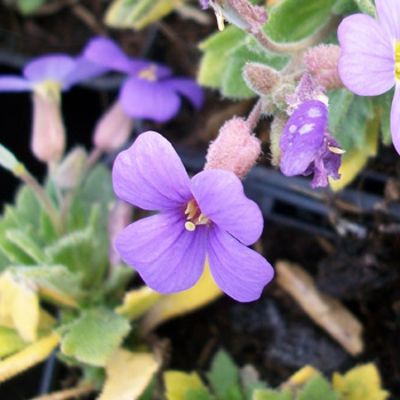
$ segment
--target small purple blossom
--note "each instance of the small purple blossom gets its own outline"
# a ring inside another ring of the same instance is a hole
[[[162,293],[170,293],[185,290],[193,286],[201,276],[207,257],[213,277],[218,285],[226,294],[239,301],[247,302],[259,298],[264,287],[273,278],[273,268],[261,255],[247,247],[255,242],[261,235],[263,228],[263,218],[258,206],[245,196],[240,179],[233,172],[222,170],[207,170],[199,173],[190,179],[179,157],[169,142],[158,133],[149,131],[140,135],[131,147],[118,155],[113,168],[113,179],[114,191],[120,199],[146,210],[158,210],[158,214],[137,221],[125,228],[116,239],[115,246],[124,261],[136,269],[148,286]]]
[[[144,118],[160,122],[166,122],[176,115],[181,105],[181,96],[187,98],[197,110],[203,104],[203,93],[201,89],[192,79],[177,77],[173,77],[170,69],[160,64],[144,60],[129,58],[112,40],[104,38],[95,38],[87,46],[84,53],[86,58],[107,68],[127,74],[127,78],[121,88],[119,95],[119,102],[126,113],[133,118]]]
[[[396,150],[400,155],[400,0],[375,0],[378,19],[362,14],[355,14],[345,18],[341,23],[338,29],[338,37],[341,49],[341,55],[339,61],[339,73],[342,81],[346,87],[357,95],[366,96],[375,96],[385,93],[395,86],[395,92],[391,110],[391,130],[393,143]]]
[[[286,124],[280,140],[280,148],[281,152],[280,169],[285,176],[306,175],[315,174],[311,183],[312,188],[319,187],[323,187],[328,185],[328,176],[337,180],[340,176],[338,172],[341,161],[341,150],[338,144],[332,136],[327,132],[328,112],[328,108],[323,102],[316,100],[308,100],[301,104],[293,113]]]

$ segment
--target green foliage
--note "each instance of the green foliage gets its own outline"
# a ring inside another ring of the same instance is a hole
[[[16,0],[16,3],[19,10],[23,15],[29,15],[33,13],[39,9],[45,2],[47,0]]]
[[[298,396],[298,400],[322,400],[320,399],[329,400],[339,400],[338,396],[332,389],[329,383],[326,379],[321,376],[316,376],[306,383],[306,384]]]
[[[75,358],[79,361],[94,366],[105,366],[108,359],[117,349],[121,345],[122,341],[128,333],[130,329],[129,322],[124,318],[105,308],[94,308],[82,312],[80,317],[66,327],[67,332],[63,337],[61,345],[61,351],[67,356]]]
[[[265,31],[270,38],[278,42],[292,42],[300,40],[312,34],[327,21],[331,14],[331,10],[336,0],[303,0],[300,5],[298,0],[284,0],[270,11],[268,22],[265,26]]]
[[[229,26],[223,31],[214,34],[200,44],[200,49],[204,52],[200,65],[198,80],[201,85],[212,88],[219,89],[224,97],[235,99],[241,99],[254,97],[256,95],[247,86],[242,76],[243,66],[248,62],[258,62],[263,63],[277,69],[281,69],[287,63],[287,57],[275,56],[266,52],[248,35],[239,29],[233,26]]]
[[[279,391],[268,389],[264,389],[266,390],[256,390],[253,395],[253,400],[293,400],[293,395],[288,391],[287,390]]]

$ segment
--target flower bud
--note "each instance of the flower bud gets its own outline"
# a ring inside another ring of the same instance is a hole
[[[261,153],[261,141],[253,135],[247,122],[243,119],[238,117],[234,117],[223,125],[220,130],[217,139],[210,144],[207,155],[207,161],[204,169],[222,169],[232,171],[240,178],[244,178],[256,162]]]
[[[93,142],[95,146],[105,152],[111,152],[119,149],[126,143],[131,133],[133,126],[133,121],[131,117],[126,114],[118,101],[116,101],[102,117],[96,125]]]
[[[56,83],[46,82],[39,85],[33,92],[33,124],[31,142],[32,151],[36,158],[41,161],[49,163],[58,161],[63,155],[65,148],[65,131],[62,119],[61,111],[60,90]]]
[[[245,64],[243,72],[243,77],[249,87],[257,94],[261,96],[271,94],[272,90],[278,85],[280,80],[280,76],[279,72],[272,68],[266,65],[259,63],[249,62]]]
[[[328,90],[343,87],[338,71],[338,62],[340,54],[340,47],[336,45],[319,45],[308,50],[304,57],[304,62],[308,71],[314,79],[316,83]]]

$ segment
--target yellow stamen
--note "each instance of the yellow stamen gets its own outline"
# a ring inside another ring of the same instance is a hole
[[[395,45],[395,78],[398,80],[400,80],[400,41],[397,41]]]
[[[138,73],[138,77],[145,80],[152,81],[156,81],[157,79],[156,69],[157,69],[156,65],[150,65],[149,67],[142,70]]]

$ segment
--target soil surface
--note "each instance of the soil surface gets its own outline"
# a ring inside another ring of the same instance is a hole
[[[312,197],[306,198],[305,207],[290,202],[292,181],[285,179],[281,182],[287,193],[282,197],[270,196],[274,206],[265,215],[265,229],[261,244],[264,254],[271,263],[284,259],[299,264],[312,274],[321,290],[341,300],[362,321],[366,348],[361,357],[353,358],[309,319],[295,302],[274,283],[267,287],[261,300],[250,304],[240,304],[225,298],[191,315],[170,322],[156,331],[159,338],[168,338],[170,354],[168,367],[187,370],[205,370],[214,352],[221,347],[225,348],[240,365],[252,363],[269,383],[278,384],[303,365],[311,364],[328,374],[335,370],[344,371],[361,362],[376,362],[383,376],[384,387],[391,391],[394,398],[400,398],[400,353],[399,348],[400,326],[400,218],[398,213],[386,211],[400,200],[400,162],[393,149],[382,149],[379,156],[368,164],[368,172],[359,177],[344,196],[323,195],[318,201],[329,211],[318,214],[306,209]],[[25,58],[49,52],[78,53],[90,37],[102,33],[117,39],[130,54],[144,56],[169,64],[178,75],[194,76],[200,55],[196,44],[214,29],[214,24],[203,26],[175,15],[152,27],[139,32],[107,30],[101,22],[103,3],[93,0],[78,3],[55,1],[59,8],[42,10],[39,16],[23,18],[14,10],[0,6],[0,73],[15,73]],[[204,111],[196,114],[187,103],[174,121],[164,126],[138,121],[136,130],[151,128],[160,131],[188,151],[188,166],[194,171],[206,148],[206,143],[216,135],[219,126],[232,115],[245,115],[253,102],[233,103],[221,100],[217,93],[208,92]],[[112,101],[118,91],[92,88],[76,88],[65,94],[62,102],[68,133],[69,147],[81,142],[90,147],[91,133],[98,117]],[[30,131],[30,105],[29,94],[1,94],[0,99],[0,115],[2,123],[2,143],[11,148],[39,176],[44,173],[44,167],[33,158],[28,147]],[[6,399],[27,399],[38,394],[43,368],[39,367],[1,386],[0,397]],[[5,172],[0,171],[2,202],[11,201],[16,185],[16,181]],[[268,121],[264,121],[257,133],[268,143]],[[359,202],[366,195],[379,199],[369,209]],[[257,181],[258,188],[268,192],[268,182]],[[250,195],[257,198],[257,186],[247,187]],[[260,162],[266,168],[270,168],[267,153]],[[259,201],[268,200],[268,194]]]

